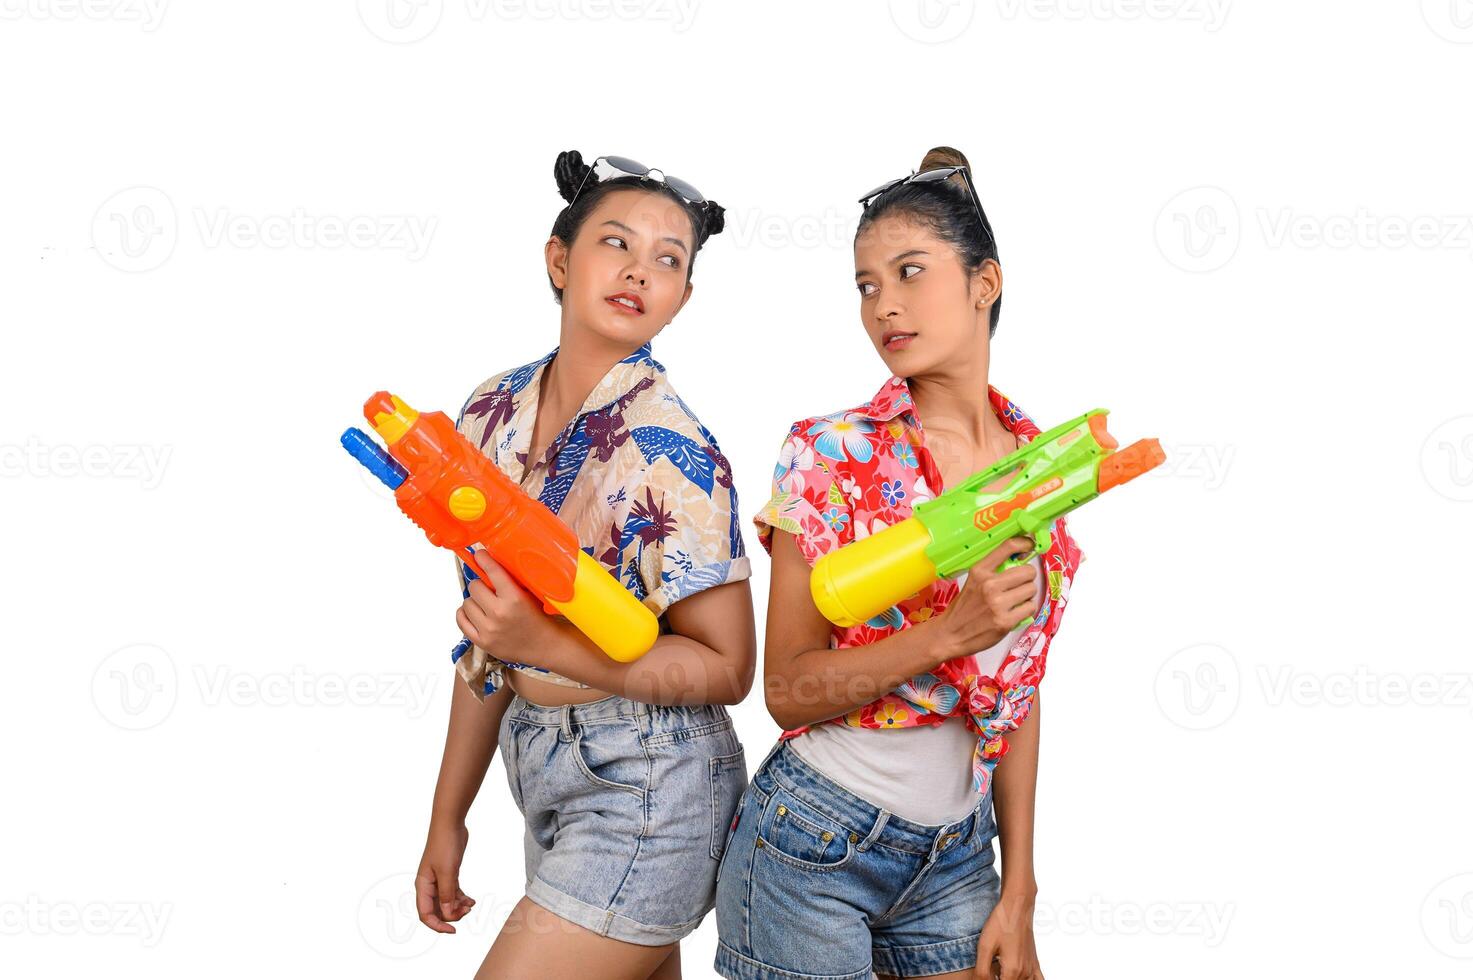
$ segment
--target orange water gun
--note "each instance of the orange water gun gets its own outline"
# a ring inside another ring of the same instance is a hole
[[[547,614],[564,616],[615,661],[631,662],[650,650],[659,634],[656,616],[579,546],[574,532],[543,504],[531,498],[461,433],[443,412],[419,413],[388,392],[380,390],[364,404],[364,416],[387,445],[387,453],[363,431],[349,427],[340,440],[343,447],[391,489],[401,510],[424,531],[432,544],[448,548],[463,560],[479,544],[542,604]]]

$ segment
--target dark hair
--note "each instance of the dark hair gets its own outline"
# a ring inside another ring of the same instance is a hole
[[[560,195],[569,203],[557,215],[550,233],[566,245],[571,246],[583,222],[603,197],[618,190],[633,189],[662,194],[681,206],[689,217],[695,237],[695,246],[686,268],[688,283],[693,270],[696,254],[710,236],[721,232],[724,226],[724,207],[709,199],[699,204],[688,203],[661,181],[651,178],[624,176],[606,180],[595,180],[591,174],[592,166],[584,162],[578,150],[569,150],[559,153],[554,166],[554,174]],[[562,292],[548,277],[558,304],[562,302]]]
[[[894,215],[909,217],[924,225],[934,234],[954,247],[969,275],[976,272],[987,259],[998,260],[996,241],[978,216],[959,173],[943,181],[901,183],[875,198],[862,215],[856,233],[856,239],[869,225],[883,217]],[[926,152],[918,172],[950,166],[970,166],[965,156],[953,147],[937,146]],[[989,337],[995,334],[1000,315],[1002,297],[1000,292],[990,311]]]

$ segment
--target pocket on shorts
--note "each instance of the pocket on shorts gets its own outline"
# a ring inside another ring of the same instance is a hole
[[[709,759],[711,815],[710,856],[719,862],[722,858],[734,827],[734,818],[746,781],[746,770],[744,748],[739,746],[736,752]]]
[[[778,786],[768,799],[759,830],[758,847],[777,860],[806,870],[829,871],[845,867],[854,856],[856,835],[846,825],[808,805],[782,786]]]
[[[575,731],[569,748],[576,767],[590,783],[598,787],[629,793],[641,799],[647,795],[649,776],[649,761],[640,747],[637,730],[631,725],[627,729],[616,725],[598,725],[585,728],[580,726]]]

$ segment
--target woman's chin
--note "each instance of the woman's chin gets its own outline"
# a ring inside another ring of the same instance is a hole
[[[657,321],[648,313],[636,316],[609,310],[600,311],[587,322],[591,331],[601,340],[611,345],[636,349],[651,339],[660,331],[651,325]]]

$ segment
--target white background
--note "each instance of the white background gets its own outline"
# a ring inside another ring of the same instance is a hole
[[[18,977],[471,976],[521,889],[521,824],[497,761],[473,812],[463,885],[480,903],[453,938],[420,927],[408,899],[444,738],[457,593],[451,572],[335,443],[371,391],[388,386],[421,407],[453,411],[484,377],[550,351],[558,329],[540,251],[560,202],[549,171],[559,149],[626,154],[688,179],[728,207],[728,227],[699,258],[694,298],[654,351],[735,465],[745,518],[763,502],[779,441],[791,419],[864,401],[887,375],[858,324],[850,245],[858,195],[946,142],[968,153],[999,239],[1007,286],[990,379],[1045,427],[1103,406],[1121,443],[1158,435],[1171,456],[1163,468],[1070,519],[1087,557],[1049,663],[1038,812],[1039,948],[1048,977],[1466,976],[1473,963],[1473,839],[1467,834],[1473,702],[1468,640],[1454,619],[1472,584],[1464,557],[1473,521],[1473,398],[1467,383],[1473,252],[1467,101],[1473,69],[1473,7],[1465,0],[1367,4],[1230,0],[937,0],[815,5],[698,0],[358,3],[0,0],[0,167],[3,621],[0,973]],[[733,712],[752,767],[778,734],[756,692]],[[683,946],[687,977],[711,976],[715,915]],[[770,568],[747,521],[759,625]]]

